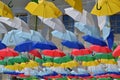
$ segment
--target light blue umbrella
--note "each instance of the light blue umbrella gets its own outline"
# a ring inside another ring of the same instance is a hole
[[[12,30],[7,33],[5,35],[2,41],[2,43],[3,43],[8,46],[10,46],[18,44],[26,40],[27,39],[21,38],[17,35],[15,34],[20,31],[18,30]]]
[[[52,35],[57,38],[64,40],[73,41],[77,41],[77,37],[76,36],[73,32],[66,30],[67,31],[63,33],[55,30],[56,31],[52,31]]]
[[[27,40],[36,41],[42,42],[45,41],[45,40],[40,33],[36,31],[30,30],[30,33],[19,31],[21,30],[12,30],[10,31],[6,34],[5,35],[2,41],[2,42],[8,46],[11,46],[19,44]]]
[[[99,37],[99,33],[97,27],[88,25],[86,24],[84,24],[80,22],[75,22],[74,26],[79,30],[87,35],[90,35],[95,37]]]
[[[20,31],[16,34],[21,38],[27,38],[27,40],[35,41],[42,42],[46,41],[42,35],[38,32],[33,30],[30,30],[30,33],[25,32],[21,31]]]

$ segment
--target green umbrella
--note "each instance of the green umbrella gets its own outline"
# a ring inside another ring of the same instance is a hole
[[[18,63],[27,62],[30,60],[26,57],[24,56],[18,56],[16,57],[10,57],[6,59],[7,61],[7,65]]]
[[[44,63],[49,62],[53,62],[54,58],[46,56],[45,56],[41,59],[43,59]]]
[[[77,56],[75,59],[78,61],[94,61],[96,59],[91,55],[86,55],[84,56]]]
[[[65,77],[61,78],[55,79],[58,80],[69,80]]]
[[[0,65],[6,65],[8,63],[4,60],[0,60]]]
[[[98,78],[100,79],[96,79],[99,80],[114,80],[111,78]]]
[[[72,57],[67,55],[68,56],[66,56],[59,58],[54,58],[54,62],[59,64],[68,62],[73,60]]]
[[[35,57],[35,61],[41,64],[44,63],[44,60],[37,57]]]
[[[100,53],[98,53],[93,56],[97,59],[114,59],[114,58],[111,53],[106,54]]]

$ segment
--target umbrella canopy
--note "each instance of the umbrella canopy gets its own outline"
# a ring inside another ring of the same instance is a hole
[[[29,59],[27,57],[23,56],[19,55],[21,56],[11,57],[10,57],[6,59],[7,61],[7,65],[18,63],[27,62],[29,62]]]
[[[78,11],[72,8],[66,8],[65,11],[65,13],[71,17],[76,21],[78,21],[84,24],[91,26],[95,26],[95,25],[92,15],[85,10],[84,9],[82,13],[81,13]],[[76,15],[75,16],[75,14],[76,14]]]
[[[98,0],[98,1],[95,5],[91,12],[93,14],[97,15],[98,16],[111,15],[115,14],[119,12],[120,12],[120,4],[119,6],[120,2],[119,0]],[[113,6],[114,6],[114,7],[113,8]]]
[[[24,42],[23,42],[15,46],[14,50],[20,52],[27,52],[32,50],[35,49],[35,45],[37,42],[30,41],[26,41]]]
[[[36,57],[41,58],[43,57],[41,56],[40,52],[36,49],[29,51],[30,54]]]
[[[17,45],[25,41],[29,40],[42,42],[46,40],[44,38],[39,32],[32,30],[30,30],[30,33],[25,32],[18,30],[12,30],[7,33],[5,35],[2,41],[2,42],[8,46],[12,46],[10,45],[14,46],[12,45]]]
[[[87,24],[84,24],[80,22],[75,22],[74,26],[79,30],[81,31],[79,32],[83,32],[85,35],[95,36],[93,37],[99,37],[100,35],[98,31],[99,31],[98,27],[94,26],[91,26]]]
[[[56,31],[52,31],[52,35],[56,37],[57,38],[64,40],[73,41],[77,41],[77,37],[76,36],[73,32],[66,30],[67,31],[63,33],[55,30]]]
[[[6,48],[1,50],[0,51],[0,56],[7,57],[12,57],[13,56],[14,57],[19,55],[17,52],[12,49],[8,48]]]
[[[49,41],[45,41],[43,42],[39,42],[34,46],[37,48],[43,50],[48,49],[52,50],[57,49],[57,47],[53,42]]]
[[[25,8],[25,9],[31,13],[31,14],[39,16],[46,18],[56,18],[60,16],[61,14],[62,16],[62,12],[51,2],[45,0],[41,0],[37,3],[33,2],[29,2]]]
[[[118,44],[117,49],[116,47],[112,54],[114,57],[119,57],[120,55],[120,46]]]
[[[43,55],[53,57],[61,57],[65,56],[65,53],[57,49],[55,50],[43,50],[42,53]]]
[[[12,19],[4,17],[0,17],[0,22],[1,22],[8,25],[9,26],[17,29],[20,30],[27,32],[31,32],[29,31],[30,29],[27,23],[25,22],[21,19],[17,17],[15,17]]]
[[[107,46],[106,42],[103,40],[89,35],[86,35],[82,37],[84,40],[92,44],[97,45],[103,46]]]
[[[82,1],[80,0],[65,0],[67,3],[75,9],[79,11],[80,12],[82,12],[83,8],[82,5]]]
[[[0,41],[0,49],[3,49],[7,47],[5,44]]]
[[[84,46],[81,42],[77,41],[73,41],[63,40],[61,43],[62,45],[67,47],[70,48],[80,49],[84,49],[85,47]]]
[[[90,50],[100,53],[100,52],[103,53],[108,53],[112,52],[111,48],[110,50],[108,46],[103,46],[95,45],[91,45],[90,48]]]
[[[7,33],[7,30],[4,25],[0,23],[0,33]]]
[[[71,53],[71,55],[76,56],[81,56],[85,55],[92,54],[92,51],[91,50],[86,48],[87,49],[73,49]]]
[[[4,3],[1,1],[0,2],[0,15],[4,17],[12,18],[13,20],[13,16],[14,17],[12,12],[10,8]]]
[[[65,27],[63,23],[62,23],[60,19],[54,18],[44,18],[39,16],[39,18],[43,23],[47,25],[51,28],[58,31],[63,32],[65,32]]]

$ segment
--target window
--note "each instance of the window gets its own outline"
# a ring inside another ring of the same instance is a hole
[[[74,32],[74,20],[70,17],[67,15],[63,15],[63,22],[64,24],[66,29],[70,31]]]
[[[28,21],[28,14],[26,13],[18,13],[17,12],[16,17],[18,17],[27,23]]]
[[[113,32],[117,34],[120,33],[120,14],[116,14],[111,16],[110,15],[110,20],[111,26],[113,30]]]

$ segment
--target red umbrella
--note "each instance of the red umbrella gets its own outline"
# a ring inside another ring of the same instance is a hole
[[[0,56],[5,57],[14,57],[19,55],[17,52],[10,48],[7,48],[0,50]]]
[[[112,50],[108,48],[110,47],[106,46],[102,46],[96,45],[91,45],[90,48],[90,50],[101,53],[108,53],[112,52]]]
[[[0,60],[3,60],[5,58],[1,56],[0,55]]]
[[[87,49],[73,49],[71,53],[71,55],[76,56],[80,56],[87,55],[92,53],[92,51],[86,48]]]
[[[120,56],[120,45],[118,46],[116,46],[118,47],[114,50],[112,55],[115,57],[116,57]]]
[[[42,59],[42,57],[40,53],[37,49],[36,49],[29,51],[30,54],[34,56]]]
[[[55,50],[43,50],[42,52],[45,56],[56,57],[62,57],[67,55],[63,52],[57,49]]]

